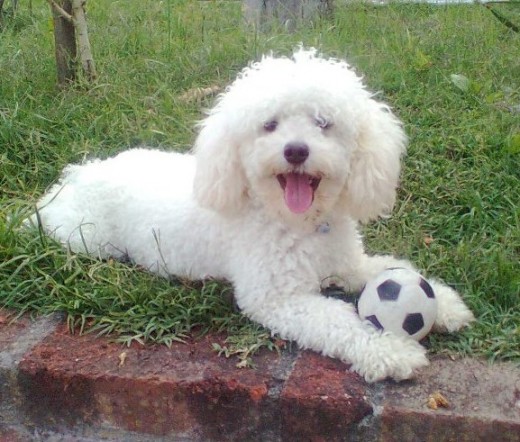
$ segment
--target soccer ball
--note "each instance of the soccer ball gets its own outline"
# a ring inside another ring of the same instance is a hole
[[[437,300],[430,284],[417,272],[403,268],[392,268],[384,271],[375,278],[367,283],[358,300],[358,312],[361,319],[369,321],[378,329],[392,332],[398,335],[407,336],[419,341],[429,333],[435,321],[437,314]]]

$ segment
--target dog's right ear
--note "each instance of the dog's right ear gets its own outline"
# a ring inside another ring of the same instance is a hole
[[[230,124],[223,115],[214,109],[212,113],[201,123],[201,129],[194,146],[194,152],[196,159],[196,170],[193,190],[195,198],[201,205],[221,212],[226,211],[237,211],[242,207],[246,199],[246,180],[239,156],[239,140],[233,135],[234,131]]]

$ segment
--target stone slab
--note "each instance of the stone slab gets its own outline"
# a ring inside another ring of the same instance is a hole
[[[481,360],[465,358],[456,360],[434,356],[429,367],[421,371],[420,376],[415,380],[397,384],[389,382],[385,384],[384,398],[382,402],[381,429],[383,440],[404,442],[408,441],[427,440],[486,442],[491,440],[495,442],[520,442],[520,368],[513,364],[491,364]],[[438,393],[447,400],[447,407],[438,406],[435,410],[428,398]]]

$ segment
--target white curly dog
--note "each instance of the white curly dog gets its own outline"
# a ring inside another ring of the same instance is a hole
[[[344,361],[369,382],[389,377],[399,380],[411,377],[417,369],[428,364],[424,348],[415,341],[379,331],[360,320],[352,304],[319,293],[324,281],[333,276],[343,281],[347,291],[359,291],[366,282],[388,267],[411,267],[410,263],[387,256],[367,256],[356,225],[392,210],[406,138],[399,121],[386,105],[376,101],[346,62],[319,57],[314,50],[297,49],[291,59],[267,56],[244,70],[220,98],[202,123],[193,154],[181,154],[140,148],[126,151],[110,159],[66,167],[63,177],[39,202],[38,218],[47,232],[75,251],[102,257],[128,257],[135,263],[159,274],[197,279],[211,277],[232,281],[237,304],[244,314],[286,339],[297,341],[298,345]],[[455,291],[440,282],[431,281],[438,298],[437,330],[454,331],[470,323],[474,317]]]

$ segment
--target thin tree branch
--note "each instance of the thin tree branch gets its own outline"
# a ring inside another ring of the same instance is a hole
[[[71,23],[74,23],[74,19],[73,16],[68,13],[62,8],[53,0],[48,0],[48,2],[54,10],[60,14],[64,19]]]

